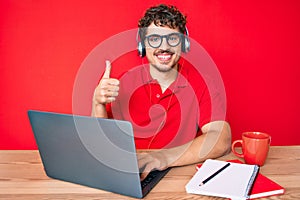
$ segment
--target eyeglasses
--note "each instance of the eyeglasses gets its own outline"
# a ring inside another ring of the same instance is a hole
[[[166,40],[169,46],[174,47],[178,46],[180,44],[181,40],[181,34],[179,33],[170,33],[172,34],[164,35],[152,34],[145,37],[146,38],[149,45],[153,48],[157,48],[161,46],[164,37]]]

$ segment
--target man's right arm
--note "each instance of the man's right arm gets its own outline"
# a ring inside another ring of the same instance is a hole
[[[110,78],[111,66],[110,61],[106,61],[106,69],[102,78],[99,83],[94,92],[92,103],[92,116],[95,117],[103,118],[107,118],[106,104],[115,101],[116,97],[118,96],[119,86],[119,80],[112,78]]]

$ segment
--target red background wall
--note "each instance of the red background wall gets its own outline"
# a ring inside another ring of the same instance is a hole
[[[37,149],[27,116],[27,109],[34,109],[68,113],[72,113],[72,91],[77,72],[82,62],[94,47],[106,39],[120,32],[137,27],[137,21],[143,15],[145,9],[162,1],[123,0],[108,1],[88,0],[90,1],[72,0],[34,1],[0,0],[0,85],[1,89],[0,108],[0,149]],[[246,1],[224,0],[217,1],[193,0],[177,1],[163,1],[167,3],[173,3],[188,16],[188,25],[190,37],[198,41],[211,56],[218,67],[223,79],[227,95],[228,107],[228,118],[232,127],[233,139],[238,139],[242,131],[255,130],[264,131],[272,134],[272,145],[291,145],[300,144],[299,129],[297,116],[300,111],[299,77],[300,67],[300,36],[300,0]],[[132,63],[139,61],[137,56],[135,61],[117,64],[114,70],[121,70]],[[89,112],[90,104],[88,103],[82,107]]]

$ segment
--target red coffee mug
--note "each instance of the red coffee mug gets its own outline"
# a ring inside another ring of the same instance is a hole
[[[242,135],[242,140],[237,140],[233,142],[231,148],[233,153],[237,156],[243,158],[247,164],[253,164],[261,166],[263,166],[267,157],[271,140],[271,138],[268,134],[260,132],[244,132]],[[235,147],[237,143],[241,143],[242,147],[242,153],[240,153],[236,152]]]

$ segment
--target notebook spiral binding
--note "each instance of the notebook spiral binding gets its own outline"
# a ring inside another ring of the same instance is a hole
[[[258,174],[259,168],[258,164],[257,166],[256,164],[255,167],[254,167],[252,175],[248,183],[246,191],[244,196],[248,198],[250,198],[250,193],[252,189],[254,182]]]

